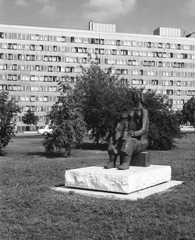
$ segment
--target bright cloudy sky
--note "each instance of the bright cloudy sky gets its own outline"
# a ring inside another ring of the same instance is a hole
[[[32,25],[37,26],[82,29],[87,29],[89,21],[104,23],[113,23],[117,25],[117,31],[122,32],[141,33],[152,34],[155,29],[161,26],[164,27],[169,27],[182,28],[188,33],[195,31],[195,0],[0,0],[0,24]]]

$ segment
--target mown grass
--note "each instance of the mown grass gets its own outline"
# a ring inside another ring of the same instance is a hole
[[[132,240],[136,239],[153,240],[163,239],[164,240],[190,240],[195,239],[195,134],[188,134],[183,139],[177,140],[177,146],[173,149],[169,151],[152,151],[152,164],[169,165],[172,167],[172,179],[185,181],[184,183],[174,188],[170,191],[153,195],[141,200],[135,201],[109,200],[82,196],[74,194],[68,194],[54,191],[49,188],[64,183],[64,174],[66,169],[76,168],[96,165],[101,166],[107,161],[107,152],[99,150],[74,150],[73,155],[69,158],[46,158],[44,155],[44,150],[41,139],[14,139],[12,143],[6,149],[8,153],[6,156],[0,158],[1,197],[0,240],[33,239],[37,240],[41,239],[90,240],[94,239],[99,240],[115,239],[120,240],[127,239]]]

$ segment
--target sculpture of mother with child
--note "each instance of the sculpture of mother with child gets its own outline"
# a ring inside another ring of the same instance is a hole
[[[129,112],[127,108],[123,109],[121,116],[121,121],[117,125],[114,135],[110,137],[108,146],[109,162],[103,167],[107,169],[116,168],[116,161],[118,156],[120,156],[120,166],[118,166],[118,170],[124,170],[129,169],[130,164],[133,157],[140,153],[140,152],[145,151],[148,145],[148,139],[147,141],[149,125],[148,111],[144,108],[143,103],[143,93],[138,91],[132,92],[132,99],[134,104],[133,108]]]

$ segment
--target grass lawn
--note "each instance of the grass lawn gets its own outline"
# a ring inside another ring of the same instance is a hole
[[[58,240],[62,239],[69,240],[105,240],[113,239],[120,240],[132,240],[136,239],[145,240],[156,240],[161,239],[166,240],[191,240],[195,239],[195,134],[187,134],[182,139],[178,140],[175,148],[169,151],[152,151],[152,164],[169,165],[172,167],[172,180],[183,180],[185,182],[169,191],[160,194],[156,194],[141,200],[135,201],[108,200],[82,196],[74,194],[68,194],[54,191],[49,188],[64,183],[64,174],[66,169],[70,169],[97,165],[102,167],[108,158],[106,151],[96,150],[74,150],[73,155],[69,158],[46,158],[44,155],[44,150],[41,139],[14,139],[6,149],[8,153],[6,156],[0,157],[0,187],[0,206],[1,210],[0,223],[0,240],[16,240],[31,239],[38,240],[53,239]]]

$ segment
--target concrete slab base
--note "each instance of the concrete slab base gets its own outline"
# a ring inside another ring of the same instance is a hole
[[[178,181],[173,180],[166,182],[152,187],[146,188],[146,189],[135,192],[129,194],[113,193],[100,191],[88,190],[83,189],[79,189],[68,187],[62,186],[64,187],[56,187],[50,188],[53,190],[71,194],[78,194],[87,196],[92,197],[103,198],[117,200],[117,199],[122,200],[129,200],[134,201],[138,199],[142,199],[151,195],[165,192],[169,189],[173,188],[175,186],[179,185],[183,183],[183,181]]]
[[[65,186],[70,187],[93,190],[104,191],[118,193],[128,194],[134,192],[160,184],[171,180],[171,167],[163,165],[151,165],[148,167],[138,167],[132,166],[126,170],[119,170],[116,168],[109,169],[105,169],[102,167],[94,166],[90,167],[66,170],[65,175]]]

